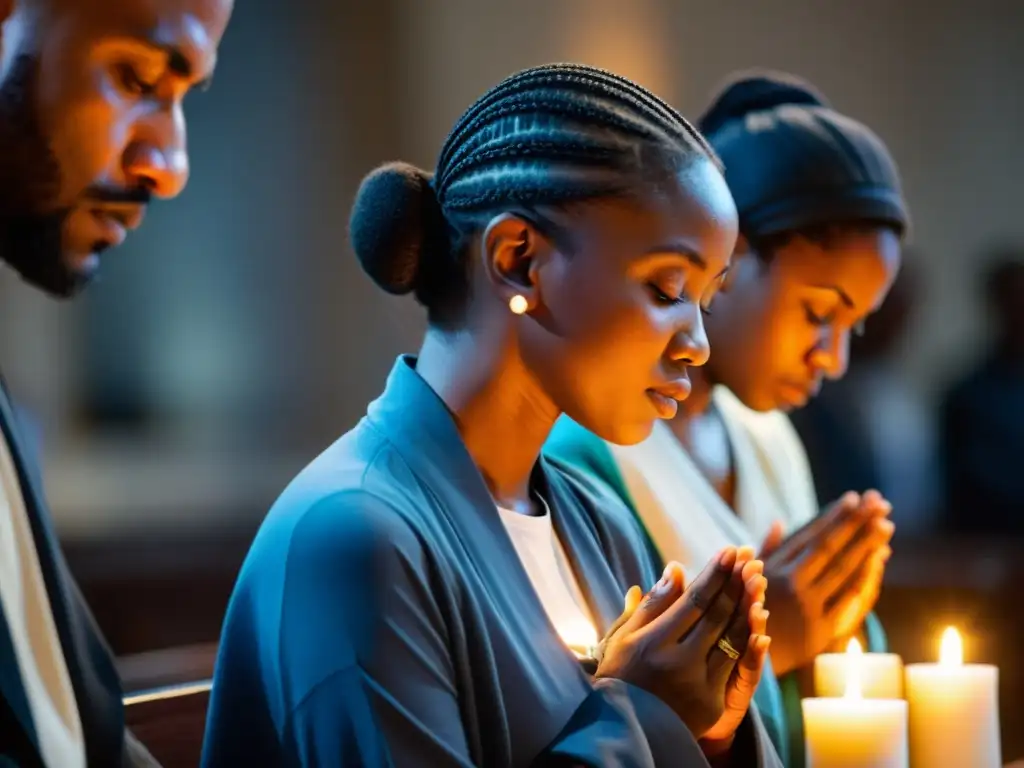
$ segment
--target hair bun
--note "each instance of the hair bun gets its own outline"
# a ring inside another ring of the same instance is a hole
[[[733,75],[719,90],[711,105],[698,121],[698,128],[706,135],[710,135],[730,121],[754,112],[764,111],[784,105],[830,107],[825,97],[810,83],[796,76],[783,72],[756,70]]]
[[[405,294],[412,291],[421,283],[423,254],[438,244],[437,238],[445,232],[444,218],[427,172],[406,163],[396,162],[380,166],[363,179],[354,201],[349,223],[350,240],[363,269],[384,290],[393,294]]]

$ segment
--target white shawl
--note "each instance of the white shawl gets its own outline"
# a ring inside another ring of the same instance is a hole
[[[752,545],[759,548],[774,521],[782,520],[787,534],[817,515],[817,504],[812,475],[802,443],[787,417],[782,412],[756,412],[743,405],[727,388],[716,387],[711,396],[723,419],[731,444],[736,480],[736,512],[725,503],[664,422],[657,423],[651,437],[637,446],[608,445],[623,477],[637,511],[664,560],[679,560],[690,573],[695,573],[724,545]]]

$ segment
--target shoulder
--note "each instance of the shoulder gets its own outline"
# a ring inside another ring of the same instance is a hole
[[[384,578],[402,563],[414,565],[414,571],[424,568],[427,546],[423,522],[428,506],[414,477],[389,443],[361,425],[326,450],[298,474],[274,504],[263,523],[252,548],[243,575],[269,579],[290,592],[295,585],[309,581],[340,585],[353,575],[363,580],[374,574]]]

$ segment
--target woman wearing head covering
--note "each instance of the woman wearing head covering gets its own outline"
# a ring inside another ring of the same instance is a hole
[[[722,544],[765,544],[761,553],[772,589],[766,605],[772,614],[772,654],[757,700],[781,752],[793,751],[790,764],[801,765],[802,738],[796,672],[807,669],[816,654],[839,645],[861,629],[877,598],[892,532],[887,503],[875,492],[846,495],[819,518],[814,487],[804,450],[784,411],[802,406],[826,380],[841,377],[846,369],[849,338],[884,299],[899,268],[901,239],[909,224],[896,166],[881,140],[863,125],[832,109],[814,89],[789,75],[754,72],[735,77],[714,102],[699,125],[725,164],[725,175],[739,212],[740,234],[728,275],[705,321],[713,353],[707,366],[691,370],[693,392],[674,420],[658,423],[649,439],[638,445],[617,446],[565,418],[555,428],[546,452],[605,479],[634,510],[660,557],[694,567]],[[868,621],[870,642],[885,642],[876,623]],[[783,680],[784,699],[774,676]]]
[[[363,181],[351,218],[352,243],[365,270],[386,292],[413,293],[428,312],[428,332],[418,355],[398,358],[384,391],[361,422],[299,474],[267,516],[237,581],[222,634],[204,751],[205,766],[527,766],[776,765],[774,752],[749,705],[767,651],[761,562],[728,546],[684,593],[679,567],[671,564],[646,599],[634,585],[650,588],[657,578],[639,528],[621,500],[577,471],[539,454],[551,428],[563,411],[610,441],[635,442],[646,438],[657,418],[673,417],[689,366],[702,364],[709,354],[699,308],[715,291],[735,245],[736,211],[712,151],[682,117],[656,97],[623,78],[586,67],[555,65],[519,72],[488,92],[462,116],[444,144],[433,175],[401,163],[382,167]]]

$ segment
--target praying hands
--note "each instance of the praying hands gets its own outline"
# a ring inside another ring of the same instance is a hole
[[[698,740],[709,759],[729,751],[734,733],[746,714],[766,658],[770,640],[766,635],[767,612],[763,608],[766,585],[762,563],[754,559],[750,548],[726,548],[687,588],[681,566],[670,562],[660,582],[644,597],[636,586],[627,593],[625,610],[602,643],[597,676],[617,678],[649,690],[671,706]]]
[[[761,549],[765,574],[772,585],[772,593],[766,604],[772,613],[772,661],[775,673],[781,675],[809,665],[817,655],[857,632],[878,599],[886,562],[891,554],[889,545],[895,525],[887,518],[892,506],[876,491],[869,491],[862,495],[850,492],[831,505],[825,512],[783,541],[780,527],[774,527]]]

